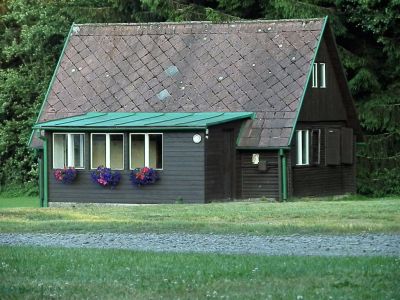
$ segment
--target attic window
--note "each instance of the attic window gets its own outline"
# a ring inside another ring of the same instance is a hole
[[[325,63],[321,63],[319,64],[320,72],[320,88],[326,88],[326,72],[325,74],[326,69],[326,65]]]
[[[315,63],[313,64],[312,73],[312,87],[315,88],[326,88],[326,64],[324,63]]]

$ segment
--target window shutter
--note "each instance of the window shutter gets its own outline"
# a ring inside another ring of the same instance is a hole
[[[341,156],[341,162],[344,164],[353,164],[353,129],[351,128],[342,128],[341,133],[341,151],[342,155]]]
[[[316,165],[320,164],[320,129],[313,129],[311,132],[311,156],[311,164]]]
[[[341,161],[340,156],[340,147],[341,143],[340,136],[340,130],[338,129],[333,128],[330,128],[326,129],[326,165],[339,165]]]

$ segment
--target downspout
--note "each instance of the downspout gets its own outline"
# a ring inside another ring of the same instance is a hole
[[[48,207],[48,140],[46,136],[41,136],[40,138],[43,142],[43,202],[41,206],[44,207]]]
[[[279,153],[281,161],[281,170],[282,196],[282,200],[285,201],[287,200],[287,166],[286,157],[284,151],[284,149],[280,148],[279,151]]]

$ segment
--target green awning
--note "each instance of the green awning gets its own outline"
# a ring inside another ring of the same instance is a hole
[[[33,128],[38,129],[58,130],[61,129],[65,130],[70,129],[91,130],[100,129],[128,129],[132,128],[139,129],[204,129],[208,127],[237,120],[249,118],[254,118],[255,114],[251,112],[212,112],[190,113],[147,113],[143,112],[131,113],[121,113],[113,112],[107,113],[92,112],[85,114],[36,124]]]

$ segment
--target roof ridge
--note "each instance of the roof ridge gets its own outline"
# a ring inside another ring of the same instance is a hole
[[[248,24],[269,23],[273,23],[296,22],[302,22],[323,21],[325,18],[306,18],[302,19],[298,18],[296,19],[275,19],[269,20],[265,19],[239,20],[227,21],[223,22],[203,21],[194,21],[172,22],[152,22],[130,23],[74,23],[75,26],[91,26],[95,27],[100,26],[106,27],[107,26],[142,26],[165,25],[197,25],[208,24],[212,25],[239,24]]]

